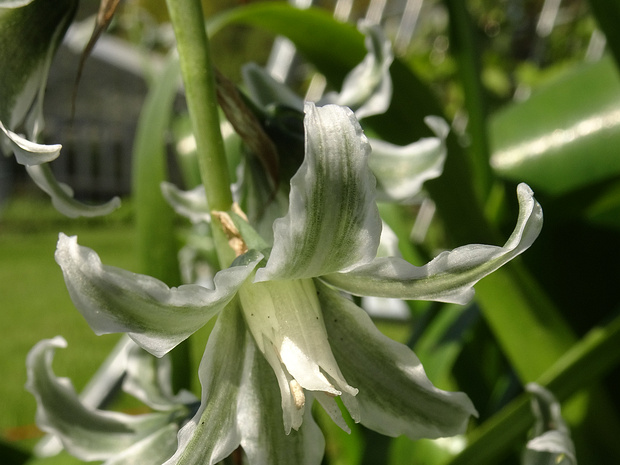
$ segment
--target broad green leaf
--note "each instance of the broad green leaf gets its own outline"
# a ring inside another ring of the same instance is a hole
[[[66,284],[73,302],[97,334],[126,332],[141,346],[156,356],[162,356],[199,329],[231,301],[238,289],[248,277],[262,258],[260,254],[248,264],[232,267],[218,272],[214,278],[215,290],[192,284],[171,288],[159,280],[150,276],[132,273],[122,269],[102,264],[97,254],[91,249],[78,245],[76,236],[68,237],[61,233],[55,257],[62,269]]]
[[[338,83],[335,87],[339,88],[346,74],[362,60],[365,54],[364,50],[363,35],[351,24],[340,23],[333,19],[327,11],[312,8],[301,10],[284,3],[276,2],[266,2],[259,4],[253,4],[228,10],[210,19],[207,25],[208,32],[213,35],[226,26],[237,23],[249,24],[266,29],[276,34],[285,36],[294,42],[299,52],[322,71],[329,80]],[[325,53],[326,50],[333,50],[333,53]]]
[[[585,387],[590,386],[617,366],[620,360],[620,317],[617,317],[607,325],[594,328],[556,360],[547,370],[536,378],[535,382],[553,392],[561,403]],[[481,465],[494,465],[502,458],[515,442],[522,440],[533,421],[528,395],[523,394],[468,435],[467,448],[447,463],[451,465],[469,465],[473,463]]]
[[[175,238],[174,223],[176,216],[163,197],[160,184],[168,179],[167,166],[166,134],[169,128],[172,105],[178,90],[180,75],[178,59],[172,55],[167,61],[161,74],[155,78],[141,111],[132,156],[132,193],[136,208],[136,249],[139,259],[141,272],[162,280],[171,286],[181,284],[177,255],[178,250]]]
[[[474,25],[474,21],[469,12],[467,2],[459,0],[443,0],[449,15],[449,28],[450,52],[457,64],[458,79],[464,94],[464,110],[467,115],[467,134],[469,138],[469,143],[466,151],[468,159],[472,168],[473,183],[479,198],[483,203],[487,200],[493,179],[493,175],[489,166],[490,151],[487,131],[487,104],[481,78],[480,49],[476,43],[476,33]]]
[[[497,174],[508,179],[530,183],[535,189],[554,195],[559,195],[620,174],[620,158],[615,148],[620,144],[620,111],[616,103],[620,98],[620,81],[614,61],[608,56],[595,63],[587,63],[576,67],[559,78],[537,90],[526,101],[512,104],[497,112],[489,121],[493,155],[490,161]]]
[[[274,222],[274,245],[266,267],[257,271],[256,281],[272,279],[290,279],[319,276],[331,272],[348,270],[373,259],[376,255],[380,237],[381,222],[375,200],[375,179],[368,168],[369,144],[351,110],[334,105],[315,107],[311,102],[306,105],[305,130],[305,160],[292,180],[288,215]]]
[[[405,435],[412,439],[445,437],[464,432],[471,416],[478,415],[469,398],[463,393],[442,391],[433,386],[426,376],[418,359],[409,348],[386,337],[378,330],[365,312],[353,303],[325,285],[316,283],[326,325],[334,354],[344,374],[360,390],[355,399],[359,402],[361,424],[380,433],[391,436]]]
[[[620,32],[616,26],[620,20],[620,6],[618,2],[603,0],[588,0],[589,8],[596,19],[597,24],[601,29],[605,36],[608,47],[613,55],[617,66],[620,66]]]

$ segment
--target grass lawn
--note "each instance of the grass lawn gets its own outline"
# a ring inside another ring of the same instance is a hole
[[[131,217],[131,207],[127,205],[105,219],[67,219],[54,210],[47,199],[36,196],[23,196],[12,199],[0,214],[0,350],[0,370],[3,380],[0,384],[0,462],[5,465],[23,463],[24,458],[14,449],[28,451],[41,435],[34,425],[35,405],[34,398],[23,388],[26,381],[25,359],[28,352],[38,340],[61,335],[68,341],[68,349],[58,351],[54,366],[57,374],[71,378],[79,392],[118,339],[119,335],[96,336],[71,303],[60,270],[53,258],[59,231],[72,235],[78,235],[80,243],[96,250],[106,264],[118,266],[135,271],[137,261],[133,252],[134,235]],[[25,463],[80,463],[59,455],[56,459],[41,461],[29,461]]]

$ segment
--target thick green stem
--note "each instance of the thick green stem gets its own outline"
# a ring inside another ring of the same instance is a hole
[[[225,151],[221,133],[216,94],[215,74],[211,61],[202,7],[200,0],[166,0],[177,42],[177,46],[189,113],[196,142],[201,178],[204,185],[209,205],[212,210],[227,211],[233,205]],[[221,267],[227,266],[235,256],[227,245],[223,231],[218,227],[213,227]]]

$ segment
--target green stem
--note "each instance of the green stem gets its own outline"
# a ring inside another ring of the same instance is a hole
[[[202,7],[200,0],[167,0],[167,5],[177,42],[177,46],[189,113],[196,143],[201,177],[209,204],[211,210],[228,211],[232,205],[232,198],[225,151],[220,129],[220,123],[216,95],[215,75],[211,60]],[[224,233],[219,227],[214,227],[213,232],[221,267],[227,266],[234,257],[232,250],[228,247]]]
[[[445,4],[448,10],[450,19],[450,44],[451,52],[457,63],[459,76],[465,95],[465,105],[468,115],[468,131],[470,138],[469,156],[474,177],[474,182],[481,205],[485,203],[490,190],[493,177],[489,162],[490,154],[486,124],[486,101],[484,89],[480,78],[481,68],[479,57],[480,48],[475,43],[475,33],[465,0],[446,0]]]
[[[551,391],[561,403],[581,389],[592,385],[594,381],[601,378],[620,362],[620,316],[605,327],[593,329],[580,341],[564,354],[553,366],[537,379],[538,383]],[[522,394],[497,414],[471,433],[467,448],[446,465],[464,465],[475,464],[479,465],[499,463],[501,457],[511,450],[511,445],[520,440],[525,441],[527,429],[532,426],[533,421],[528,394]]]

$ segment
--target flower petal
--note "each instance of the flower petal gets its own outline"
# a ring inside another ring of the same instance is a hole
[[[379,433],[391,436],[406,435],[412,439],[445,437],[464,432],[470,417],[478,413],[465,393],[441,391],[432,385],[417,357],[409,348],[386,337],[376,328],[367,314],[352,302],[323,284],[316,284],[333,352],[345,376],[357,385],[360,391],[355,398],[359,404],[360,422]]]
[[[285,432],[279,412],[281,403],[277,382],[269,365],[261,353],[252,346],[251,351],[238,407],[238,426],[242,436],[241,444],[251,464],[266,464],[281,465],[298,464],[303,465],[320,464],[324,453],[325,440],[309,411],[298,431]],[[306,394],[306,402],[311,406],[312,400],[310,394]]]
[[[358,391],[349,385],[342,375],[330,349],[314,285],[311,279],[255,283],[247,283],[238,291],[247,325],[259,349],[266,357],[276,372],[280,371],[280,365],[284,366],[286,370],[303,389],[314,391],[321,391],[336,395],[347,393],[354,396]],[[278,357],[270,357],[274,352]]]
[[[172,364],[168,354],[159,359],[134,344],[129,351],[127,363],[127,373],[123,383],[123,390],[140,400],[153,409],[161,411],[173,410],[182,405],[197,403],[198,399],[188,391],[182,390],[174,396],[171,382],[172,370]],[[173,454],[174,448],[168,457]]]
[[[484,277],[497,269],[530,247],[540,232],[543,223],[542,208],[534,198],[531,190],[526,184],[520,184],[517,189],[520,211],[515,229],[503,247],[476,244],[464,246],[442,253],[426,265],[418,268],[399,258],[379,258],[348,273],[335,273],[322,277],[326,282],[347,292],[357,295],[419,300],[433,300],[454,303],[465,304],[474,296],[473,285]]]
[[[205,222],[210,223],[210,212],[207,201],[204,186],[201,185],[189,191],[183,191],[177,188],[174,184],[164,181],[161,185],[162,194],[170,206],[174,209],[176,213],[187,218],[193,223]]]
[[[303,100],[288,87],[283,83],[277,80],[265,69],[254,63],[248,63],[242,67],[243,80],[254,102],[260,106],[263,110],[267,110],[271,106],[275,105],[288,107],[303,112],[304,106]]]
[[[199,376],[202,387],[202,395],[200,408],[193,418],[178,433],[178,451],[163,465],[190,464],[202,465],[214,464],[230,455],[239,445],[241,437],[237,427],[237,402],[240,386],[244,371],[244,360],[246,352],[247,334],[238,304],[236,299],[222,311],[210,336],[199,369]]]
[[[535,437],[527,443],[523,461],[524,465],[544,464],[542,463],[573,465],[577,464],[574,445],[570,436],[570,432],[561,414],[561,406],[552,393],[536,383],[529,383],[525,389],[532,394],[532,409],[536,419],[534,430]]]
[[[274,245],[266,267],[257,272],[256,281],[264,281],[272,279],[290,279],[319,276],[331,272],[346,271],[368,262],[374,258],[378,247],[381,229],[381,221],[375,201],[375,179],[368,168],[367,161],[370,148],[359,124],[349,109],[333,105],[318,108],[309,102],[306,106],[305,127],[306,146],[304,162],[291,181],[290,203],[287,215],[274,222]]]
[[[397,146],[381,140],[370,139],[372,151],[369,161],[369,166],[377,178],[378,200],[403,202],[411,199],[420,192],[423,183],[427,180],[438,177],[442,172],[447,151],[445,141],[450,128],[442,118],[428,116],[425,120],[427,124],[435,133],[437,137],[431,138],[424,138],[406,146]]]
[[[102,264],[98,256],[93,250],[78,245],[76,236],[68,237],[61,233],[55,257],[62,269],[66,284],[73,302],[97,334],[127,332],[134,341],[154,355],[162,356],[201,327],[233,298],[238,289],[263,257],[258,253],[246,263],[220,271],[214,278],[215,290],[210,290],[198,285],[186,285],[175,288],[170,288],[157,279]]]
[[[23,137],[7,129],[0,120],[0,129],[8,139],[8,143],[14,154],[18,163],[25,165],[35,165],[52,161],[58,157],[62,146],[59,144],[47,145],[34,143]]]
[[[115,391],[126,372],[127,359],[130,346],[131,347],[136,345],[128,336],[122,336],[110,353],[88,382],[79,395],[80,402],[87,407],[96,408],[101,407],[105,400],[109,398]],[[59,454],[63,447],[59,439],[55,436],[47,434],[35,446],[33,450],[36,457],[50,457]]]
[[[339,94],[326,96],[327,102],[349,107],[355,112],[355,116],[359,119],[370,116],[384,113],[390,105],[392,96],[392,82],[389,69],[394,59],[391,48],[391,43],[385,36],[381,27],[368,24],[361,23],[359,29],[366,35],[365,44],[368,52],[363,61],[359,64],[346,76]]]
[[[74,15],[78,4],[78,0],[61,0],[54,2],[39,1],[35,3],[22,0],[7,1],[0,5],[0,61],[3,67],[0,76],[0,118],[9,130],[15,130],[24,123],[27,136],[35,140],[42,128],[42,102],[49,70],[54,55]]]
[[[54,177],[49,165],[45,164],[40,165],[26,166],[26,170],[35,183],[45,192],[50,196],[53,204],[56,209],[63,214],[71,218],[80,217],[92,217],[105,215],[115,210],[120,207],[120,199],[116,197],[101,205],[87,205],[78,201],[73,198],[73,191],[68,185],[58,182]]]
[[[60,337],[49,340],[43,340],[36,344],[27,357],[28,380],[26,387],[37,399],[37,412],[36,417],[37,425],[43,430],[59,437],[66,449],[73,455],[83,460],[103,460],[115,455],[175,420],[174,414],[168,413],[147,414],[137,416],[99,410],[84,405],[78,397],[69,380],[65,378],[56,378],[51,367],[55,348],[67,346],[66,341]]]

